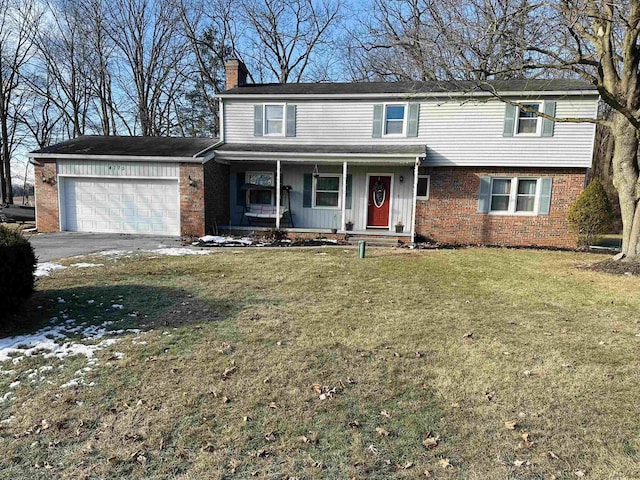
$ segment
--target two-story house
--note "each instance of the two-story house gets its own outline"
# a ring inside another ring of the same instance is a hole
[[[599,92],[585,82],[570,80],[518,80],[489,82],[483,85],[470,82],[263,84],[246,84],[247,73],[243,64],[234,59],[227,63],[227,91],[220,95],[221,142],[216,148],[215,159],[230,166],[230,227],[246,227],[270,221],[273,226],[299,232],[330,232],[398,236],[410,240],[416,235],[446,243],[563,246],[575,246],[575,236],[569,232],[567,211],[584,187],[587,169],[591,167],[595,128],[591,123],[554,122],[534,114],[536,110],[558,118],[596,118]]]
[[[392,236],[408,242],[419,236],[444,243],[575,247],[576,240],[567,223],[568,209],[582,190],[592,160],[595,126],[589,123],[554,122],[536,115],[536,111],[557,118],[593,118],[597,115],[598,91],[587,83],[571,80],[512,80],[481,84],[466,82],[263,84],[248,84],[246,67],[235,59],[226,63],[227,90],[220,95],[220,139],[194,139],[127,137],[81,137],[30,153],[36,165],[36,216],[39,231],[71,230],[76,231],[202,235],[215,227],[242,232],[271,228],[286,229],[290,235],[325,235]]]

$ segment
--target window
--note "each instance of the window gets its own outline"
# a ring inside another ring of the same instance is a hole
[[[314,178],[313,201],[313,206],[316,208],[340,208],[341,175],[320,175]]]
[[[248,191],[249,198],[247,202],[251,205],[274,205],[274,190],[271,188],[266,188],[264,189],[252,189]],[[274,187],[274,172],[246,172],[246,183],[254,185],[259,185],[267,187]]]
[[[494,178],[491,182],[491,189],[490,212],[501,213],[508,213],[512,214],[517,213],[525,214],[529,213],[531,214],[536,213],[536,202],[539,196],[539,179],[515,178]]]
[[[528,111],[518,107],[518,115],[516,127],[516,134],[525,134],[534,135],[539,133],[538,129],[540,116],[539,118],[536,112]],[[537,111],[540,111],[540,103],[532,103],[528,104],[522,104],[525,108]]]
[[[404,133],[405,107],[404,105],[387,105],[385,109],[385,135],[401,135]]]
[[[284,105],[265,105],[264,112],[264,135],[283,135],[284,115]]]
[[[426,200],[429,198],[430,180],[430,175],[418,175],[417,194],[418,199]]]

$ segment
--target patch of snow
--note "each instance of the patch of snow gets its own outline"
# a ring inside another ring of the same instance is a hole
[[[124,308],[122,304],[112,304],[110,308],[115,310],[116,309],[122,310]]]
[[[7,392],[2,396],[0,396],[0,403],[3,403],[9,400],[13,396],[13,392],[9,392],[11,391]]]
[[[10,382],[9,387],[11,389],[13,389],[20,385],[20,381],[16,381],[11,383]]]
[[[199,238],[199,242],[193,243],[196,245],[202,243],[210,245],[229,246],[249,246],[253,244],[253,241],[249,238],[245,237],[241,238],[236,238],[229,236],[219,236],[207,235]]]
[[[207,255],[211,253],[206,250],[199,250],[187,248],[172,247],[174,248],[165,248],[153,250],[149,251],[149,252],[158,254],[162,255],[173,256],[200,255]]]
[[[52,271],[60,270],[68,267],[66,267],[56,263],[50,262],[43,262],[37,264],[37,268],[34,274],[36,277],[40,277],[49,276]]]
[[[115,257],[120,256],[129,255],[133,253],[132,251],[116,250],[108,250],[104,251],[98,252],[98,256],[99,255],[107,257]]]
[[[0,424],[8,424],[14,420],[15,419],[15,415],[14,417],[13,415],[5,419],[0,421]]]
[[[94,304],[95,302],[95,300],[91,299],[89,300],[87,300],[87,304]]]
[[[79,386],[79,383],[77,379],[71,379],[70,381],[61,385],[60,388],[64,388],[75,387]]]
[[[72,267],[81,268],[91,268],[104,266],[104,264],[98,263],[86,263],[80,262],[82,263],[77,263],[71,264]]]

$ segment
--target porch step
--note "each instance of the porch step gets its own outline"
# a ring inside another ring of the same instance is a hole
[[[368,246],[381,247],[392,247],[397,246],[399,241],[404,242],[402,243],[410,242],[410,238],[406,237],[382,236],[374,236],[370,235],[362,236],[354,235],[349,237],[348,235],[347,242],[352,245],[357,245],[362,240],[366,242]]]

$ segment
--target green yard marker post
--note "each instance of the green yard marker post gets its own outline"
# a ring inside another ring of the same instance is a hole
[[[362,240],[360,240],[358,244],[359,250],[359,258],[363,259],[364,258],[365,258],[366,245],[366,241]]]

